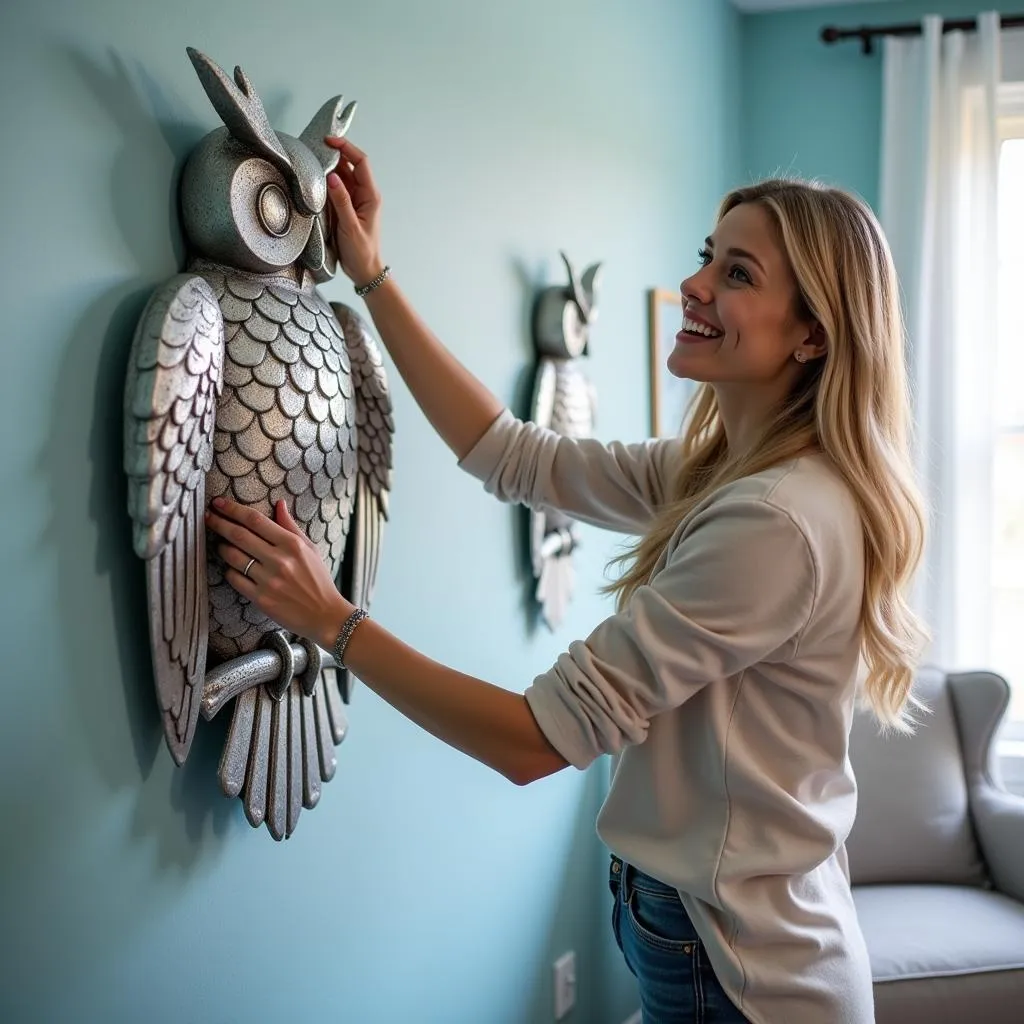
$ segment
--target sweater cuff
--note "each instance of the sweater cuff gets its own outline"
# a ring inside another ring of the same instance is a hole
[[[558,691],[562,684],[558,679],[548,674],[538,677],[523,695],[541,731],[559,754],[574,767],[580,770],[586,769],[603,751],[595,748],[593,744],[587,742],[583,731]]]
[[[505,451],[505,438],[509,429],[515,422],[515,417],[509,409],[505,408],[492,423],[473,447],[458,463],[459,467],[482,482],[486,482],[497,467]]]

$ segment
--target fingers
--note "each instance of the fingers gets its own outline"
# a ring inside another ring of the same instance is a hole
[[[368,158],[365,153],[346,138],[339,138],[325,137],[325,143],[339,150],[343,154],[338,166],[347,165],[351,167],[351,172],[358,187],[377,195],[378,191]]]
[[[373,218],[381,206],[381,198],[369,166],[369,162],[363,153],[346,140],[325,137],[325,142],[340,152],[339,164],[327,175],[328,191],[336,209],[344,211],[349,205],[363,223]]]
[[[228,567],[235,570],[247,581],[255,585],[259,583],[258,574],[261,569],[261,564],[258,559],[244,551],[229,544],[223,544],[218,546],[218,552]]]
[[[382,266],[379,256],[378,219],[381,203],[365,155],[346,140],[327,137],[324,142],[340,152],[340,159],[335,169],[327,175],[328,194],[334,215],[335,247],[342,271],[358,285],[373,278]]]
[[[342,161],[336,169],[327,176],[328,196],[335,210],[343,217],[348,217],[356,213],[357,200],[361,206],[365,201],[365,197],[360,195],[350,169]]]
[[[244,552],[261,560],[266,560],[273,548],[289,542],[290,533],[258,512],[227,499],[215,499],[214,506],[218,512],[207,511],[205,519],[207,527]]]
[[[336,210],[347,210],[351,205],[350,188],[345,183],[340,175],[336,172],[331,172],[326,179],[328,190],[328,196]]]
[[[295,521],[283,499],[279,499],[275,504],[275,521],[303,544],[316,550],[316,546]]]
[[[343,161],[338,166],[336,172],[351,194],[358,188],[352,169]]]
[[[285,531],[271,519],[254,509],[227,498],[218,497],[214,499],[213,506],[222,517],[242,526],[271,545],[279,544]]]
[[[350,154],[353,163],[356,157],[362,160],[366,160],[366,154],[345,137],[329,136],[325,136],[324,140],[326,144],[340,152],[346,152]]]
[[[361,221],[374,212],[376,200],[374,196],[363,189],[357,184],[352,173],[349,168],[341,168],[338,173],[339,183],[341,187],[335,190],[335,194],[341,199],[348,202],[356,215],[360,217]]]
[[[233,568],[228,568],[224,577],[226,582],[241,595],[254,603],[258,604],[257,600],[258,588],[256,583],[250,578],[245,576],[240,572]]]
[[[226,564],[225,579],[235,590],[248,599],[254,600],[258,590],[258,582],[254,577],[261,567],[258,559],[252,562],[250,567],[250,561],[253,557],[242,550],[229,544],[223,544],[218,547],[218,552]]]

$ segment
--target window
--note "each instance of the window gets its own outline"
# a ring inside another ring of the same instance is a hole
[[[1010,681],[1013,691],[1006,736],[1024,741],[1024,385],[1024,185],[1024,83],[1003,86],[1001,91],[998,202],[998,324],[996,344],[996,447],[993,464],[992,607],[990,646],[992,667]]]

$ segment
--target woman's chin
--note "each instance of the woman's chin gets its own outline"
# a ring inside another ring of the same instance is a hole
[[[702,378],[699,373],[698,361],[677,346],[669,355],[666,361],[666,367],[673,376],[683,379],[688,379],[700,382]]]

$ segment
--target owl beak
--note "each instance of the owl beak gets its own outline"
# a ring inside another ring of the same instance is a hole
[[[337,258],[332,245],[327,240],[333,236],[332,226],[330,222],[331,208],[329,203],[313,220],[311,233],[305,247],[298,261],[309,269],[316,283],[321,284],[331,280],[335,275],[337,267]]]

